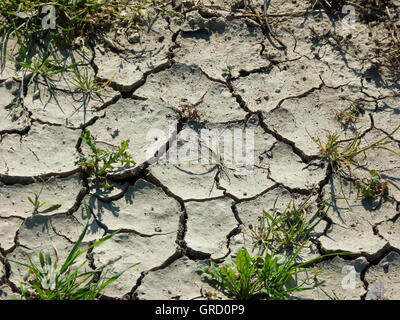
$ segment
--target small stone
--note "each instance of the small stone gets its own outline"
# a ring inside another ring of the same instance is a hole
[[[382,266],[383,269],[385,273],[388,273],[389,271],[389,261],[388,263],[387,261],[383,263]]]
[[[105,49],[101,46],[97,45],[99,46],[95,46],[97,47],[95,48],[99,50],[101,54],[105,54]]]
[[[133,44],[134,43],[138,43],[140,39],[140,35],[137,33],[133,33],[135,34],[130,35],[128,38],[129,43]]]
[[[116,138],[119,134],[120,133],[119,129],[115,129],[112,134],[111,133],[112,138]]]
[[[157,227],[153,230],[155,230],[155,232],[162,232],[162,229],[159,227]]]

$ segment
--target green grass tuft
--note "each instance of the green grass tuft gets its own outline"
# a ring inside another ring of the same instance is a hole
[[[258,246],[266,247],[271,246],[279,250],[283,250],[296,248],[309,239],[310,235],[315,228],[325,216],[330,207],[330,199],[323,201],[318,209],[310,219],[306,219],[307,207],[312,194],[297,208],[293,201],[288,204],[283,212],[279,212],[276,207],[276,203],[278,199],[275,200],[273,208],[271,212],[263,211],[263,215],[260,220],[260,225],[250,228],[250,236],[255,244]]]
[[[120,231],[117,231],[104,237],[83,250],[79,249],[88,228],[89,224],[87,223],[84,229],[62,265],[60,267],[55,260],[54,264],[49,252],[46,248],[39,253],[39,259],[40,265],[34,264],[28,255],[28,263],[24,263],[9,259],[7,260],[27,268],[28,271],[24,278],[24,282],[29,280],[29,285],[26,289],[21,282],[20,285],[21,295],[23,299],[58,300],[93,300],[99,297],[100,293],[109,285],[116,280],[127,270],[137,265],[137,263],[124,270],[110,277],[107,276],[110,270],[105,270],[105,266],[99,267],[95,270],[86,271],[82,270],[87,261],[82,262],[79,266],[76,266],[77,260],[80,256],[89,250],[105,242]],[[85,203],[85,209],[89,218],[90,212]]]
[[[269,252],[266,250],[265,256],[250,256],[246,248],[241,248],[236,255],[236,259],[228,258],[222,266],[220,266],[211,260],[210,268],[203,265],[198,267],[198,273],[212,283],[217,285],[219,290],[229,297],[240,300],[260,299],[277,300],[286,300],[291,293],[307,290],[310,290],[322,285],[325,281],[317,282],[310,286],[306,286],[306,280],[300,282],[295,279],[298,274],[312,271],[315,274],[314,270],[304,267],[323,257],[319,257],[299,264],[294,262],[305,244],[304,242],[296,251],[289,255],[284,255],[280,254],[275,251]]]

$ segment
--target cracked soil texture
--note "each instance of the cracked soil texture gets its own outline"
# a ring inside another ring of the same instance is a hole
[[[275,199],[277,208],[283,210],[290,201],[299,204],[310,197],[306,220],[329,195],[334,203],[311,235],[311,241],[301,252],[301,258],[310,259],[329,253],[353,252],[348,256],[332,256],[315,261],[308,281],[326,280],[324,285],[313,290],[292,294],[292,299],[398,299],[400,258],[400,158],[386,150],[374,149],[357,156],[359,166],[351,165],[351,174],[339,176],[320,153],[310,136],[326,141],[327,132],[340,134],[340,140],[349,140],[358,132],[361,148],[384,137],[400,124],[400,87],[387,70],[377,74],[373,39],[383,36],[380,26],[357,21],[353,30],[345,29],[339,20],[324,10],[305,6],[305,1],[272,1],[268,19],[275,36],[270,34],[262,21],[253,17],[243,1],[203,0],[197,5],[184,1],[180,16],[155,14],[151,23],[140,30],[138,39],[133,39],[129,30],[109,31],[92,46],[68,53],[69,61],[83,61],[79,68],[99,80],[110,84],[100,97],[77,94],[70,82],[72,75],[66,72],[55,80],[56,87],[52,92],[40,81],[23,88],[22,104],[12,109],[12,104],[24,84],[13,63],[8,60],[2,61],[0,71],[0,299],[18,298],[25,269],[7,259],[25,261],[28,254],[37,262],[39,251],[47,248],[62,261],[78,238],[85,224],[89,222],[89,231],[82,244],[83,248],[107,234],[121,229],[120,233],[91,251],[89,269],[108,263],[115,274],[135,263],[141,263],[126,272],[104,291],[104,297],[110,299],[206,299],[205,291],[216,291],[196,273],[197,267],[212,259],[220,263],[242,246],[251,247],[248,230],[258,224],[264,210],[272,209]],[[90,152],[79,136],[84,128],[89,129],[103,149],[113,147],[130,138],[128,150],[137,164],[134,168],[111,172],[108,178],[114,188],[110,192],[94,187],[76,163],[80,155]],[[210,163],[199,162],[198,144],[212,148],[198,137],[204,128],[219,133],[251,130],[254,134],[253,165],[249,167],[242,163],[224,163],[214,149]],[[375,169],[388,186],[388,193],[372,203],[361,198],[356,182],[369,177],[369,169]],[[62,204],[54,212],[32,215],[32,207],[27,198],[37,193],[48,204]],[[8,57],[15,57],[17,41],[11,37],[6,48],[0,48]],[[400,130],[386,146],[400,153]],[[262,15],[263,1],[252,1],[251,9]],[[92,214],[88,220],[83,204],[88,203]],[[185,154],[185,160],[173,162],[177,154]],[[393,6],[394,14],[400,20],[400,7]],[[158,163],[153,162],[156,150],[161,157]],[[162,140],[155,137],[154,132],[162,133]]]

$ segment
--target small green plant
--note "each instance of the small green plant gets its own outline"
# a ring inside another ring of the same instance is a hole
[[[12,102],[6,106],[5,107],[8,111],[8,116],[12,119],[10,120],[14,121],[20,118],[24,113],[24,109],[22,106],[22,99],[23,94],[20,89],[18,91]]]
[[[297,208],[293,201],[290,201],[283,212],[279,212],[276,208],[277,199],[275,200],[272,212],[263,211],[263,215],[260,220],[260,225],[255,228],[250,228],[250,236],[257,245],[261,245],[265,247],[271,245],[279,249],[286,249],[295,248],[305,241],[308,240],[311,233],[320,222],[324,218],[330,207],[330,199],[323,201],[314,215],[310,219],[306,220],[307,207],[312,194]]]
[[[109,79],[109,80],[102,84],[98,81],[95,78],[88,70],[89,69],[84,69],[84,73],[80,73],[78,69],[74,68],[73,70],[74,76],[71,81],[71,84],[75,86],[74,91],[75,92],[81,95],[81,98],[76,100],[81,102],[81,105],[74,110],[69,117],[71,117],[84,107],[83,118],[84,124],[86,121],[86,109],[91,99],[101,99],[102,95],[102,91],[106,88],[112,83],[114,76]]]
[[[24,278],[25,282],[31,277],[28,288],[24,288],[22,282],[20,285],[21,295],[23,299],[58,300],[95,300],[105,288],[120,277],[127,269],[118,273],[110,277],[107,277],[108,270],[103,266],[95,270],[85,271],[81,270],[86,265],[87,259],[76,268],[77,259],[83,254],[89,250],[105,242],[119,232],[117,231],[104,237],[100,240],[94,243],[84,250],[80,250],[79,248],[90,224],[87,224],[64,262],[59,269],[56,260],[53,264],[49,251],[45,249],[39,253],[39,258],[40,266],[34,264],[28,255],[29,264],[16,261],[9,259],[8,261],[16,263],[29,269]],[[89,217],[90,212],[86,204],[84,206]],[[128,268],[136,267],[136,263]]]
[[[336,118],[342,123],[346,126],[350,125],[355,123],[357,119],[360,115],[362,111],[361,107],[352,103],[351,103],[349,107],[344,110],[341,111],[336,113]]]
[[[103,91],[110,83],[112,79],[104,84],[100,84],[94,77],[93,75],[89,73],[87,69],[84,69],[84,73],[79,72],[78,68],[74,68],[73,71],[74,76],[71,81],[71,84],[75,86],[74,91],[83,96],[79,99],[82,103],[79,107],[75,109],[73,113],[69,116],[72,117],[76,113],[82,108],[86,108],[89,103],[91,99],[95,98],[100,99]],[[86,122],[86,112],[84,112],[84,122]]]
[[[285,256],[274,252],[266,252],[264,256],[259,256],[251,257],[246,248],[239,249],[235,259],[229,258],[226,260],[227,264],[220,266],[212,261],[210,268],[204,265],[199,267],[198,271],[203,277],[212,282],[217,284],[224,294],[229,297],[241,300],[258,299],[264,298],[274,300],[285,300],[289,294],[294,292],[313,289],[323,284],[323,281],[310,286],[305,286],[306,280],[297,284],[294,278],[297,274],[307,272],[312,270],[303,267],[320,258],[316,258],[300,264],[295,264],[294,261],[303,247],[304,243],[298,250],[289,256]]]
[[[83,130],[81,134],[81,138],[89,147],[92,153],[87,156],[83,155],[80,156],[80,160],[76,163],[85,170],[86,174],[100,184],[104,189],[113,188],[105,183],[105,176],[113,169],[113,165],[119,163],[122,165],[129,166],[136,165],[136,162],[133,160],[131,155],[125,152],[129,145],[130,139],[122,141],[117,151],[113,151],[102,149],[97,147],[96,137],[93,137],[89,130]]]
[[[33,216],[37,214],[48,213],[53,211],[56,210],[61,207],[61,204],[53,204],[51,205],[47,208],[43,210],[39,211],[39,209],[46,205],[46,202],[40,202],[39,199],[43,189],[44,185],[43,184],[39,192],[39,193],[34,192],[34,197],[32,198],[28,196],[27,198],[30,203],[31,203],[33,208],[32,210],[32,214]]]
[[[315,138],[306,130],[309,136],[318,147],[323,157],[328,159],[331,169],[335,172],[343,172],[345,168],[350,168],[350,164],[357,165],[357,162],[353,159],[358,155],[373,149],[380,149],[388,151],[400,157],[400,154],[392,149],[388,148],[386,145],[392,142],[391,138],[400,128],[400,124],[389,134],[373,143],[370,144],[362,148],[360,148],[361,139],[359,134],[356,130],[355,136],[349,142],[341,141],[339,140],[340,136],[339,134],[334,134],[328,133],[327,140],[325,144],[322,143],[319,137]]]
[[[229,54],[230,54],[229,52],[226,56],[226,62],[225,60],[226,66],[227,67],[223,69],[224,73],[224,74],[229,77],[227,78],[232,78],[233,76],[233,72],[236,67],[237,66],[229,64],[228,59],[229,61]]]
[[[202,136],[201,143],[201,147],[208,150],[208,152],[200,155],[201,157],[205,157],[210,165],[214,165],[217,170],[219,174],[221,179],[226,178],[230,183],[230,172],[234,172],[235,168],[228,167],[227,162],[224,158],[224,153],[222,152],[223,146],[221,146],[220,141],[226,129],[218,134],[213,134],[210,138],[216,143],[210,148],[210,141],[204,140]],[[214,151],[212,147],[215,147]]]
[[[92,75],[88,73],[87,69],[86,68],[84,73],[80,73],[77,69],[73,69],[74,77],[71,81],[74,86],[75,86],[75,91],[83,93],[85,95],[90,95],[94,94],[99,97],[101,96],[101,92],[104,88],[105,87],[98,82],[96,80]]]
[[[225,69],[223,69],[223,70],[228,77],[231,78],[233,77],[233,72],[235,68],[235,66],[233,65],[227,65]]]
[[[357,180],[357,184],[361,191],[361,192],[363,199],[368,200],[374,200],[387,194],[388,194],[388,185],[386,181],[382,181],[381,177],[377,171],[375,170],[370,170],[369,172],[370,176],[369,180],[364,178],[361,182]]]
[[[41,202],[39,201],[40,193],[34,193],[34,199],[28,196],[27,198],[32,205],[33,207],[32,214],[33,216],[37,214],[48,213],[53,211],[56,210],[61,207],[61,204],[53,204],[49,207],[46,209],[39,211],[40,208],[46,205],[46,202]]]

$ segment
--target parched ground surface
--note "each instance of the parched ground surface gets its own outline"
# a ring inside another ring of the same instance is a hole
[[[305,260],[328,253],[350,251],[354,255],[323,259],[314,265],[318,280],[327,280],[323,286],[293,296],[302,299],[377,299],[383,295],[389,299],[399,299],[400,237],[399,211],[400,199],[400,159],[389,152],[372,150],[359,159],[362,166],[352,169],[352,177],[342,178],[332,172],[307,133],[324,141],[328,132],[339,132],[342,139],[351,139],[357,129],[364,145],[382,138],[400,124],[399,86],[385,70],[377,70],[378,60],[374,53],[375,39],[386,39],[385,31],[379,23],[356,23],[354,29],[343,28],[341,21],[322,10],[308,10],[304,1],[274,1],[268,12],[275,38],[245,12],[251,12],[243,3],[215,0],[184,7],[184,17],[156,14],[150,25],[135,34],[126,29],[109,33],[93,47],[85,46],[79,51],[57,53],[69,61],[83,61],[79,68],[100,80],[113,82],[100,97],[84,97],[76,93],[70,82],[72,75],[66,72],[55,79],[56,89],[52,92],[40,81],[25,88],[22,105],[10,115],[10,106],[22,84],[21,76],[7,59],[0,70],[0,299],[19,298],[19,284],[26,270],[6,259],[26,261],[28,253],[36,262],[40,250],[47,248],[62,261],[88,221],[90,226],[85,245],[120,228],[122,232],[88,253],[91,268],[109,263],[115,273],[139,262],[105,290],[105,297],[120,299],[205,299],[207,291],[216,291],[195,272],[198,266],[212,259],[221,261],[242,246],[250,245],[249,226],[255,226],[264,209],[271,209],[276,199],[278,208],[284,208],[290,200],[300,203],[314,191],[309,210],[311,214],[321,201],[333,194],[339,198],[315,230],[311,242],[300,254]],[[188,161],[178,164],[153,163],[148,149],[157,143],[148,133],[153,129],[164,131],[165,140],[157,142],[160,148],[169,140],[168,151],[191,145],[185,129],[254,130],[254,169],[246,176],[243,166],[233,163],[223,170],[217,159],[209,164]],[[105,192],[90,185],[76,163],[80,154],[88,151],[80,139],[81,128],[88,128],[105,148],[130,138],[129,150],[137,164],[135,168],[109,175],[114,190]],[[354,181],[367,176],[368,169],[376,169],[388,184],[389,194],[378,203],[367,203],[361,199]],[[39,200],[63,205],[56,211],[32,216],[32,208],[27,197],[42,192]],[[359,109],[354,121],[346,124],[337,115],[348,110],[352,104]],[[4,49],[8,56],[15,56],[16,40],[11,38]],[[398,131],[389,147],[400,152],[400,135]],[[261,15],[262,3],[255,1],[251,8]],[[92,212],[89,222],[83,204],[88,204]]]

